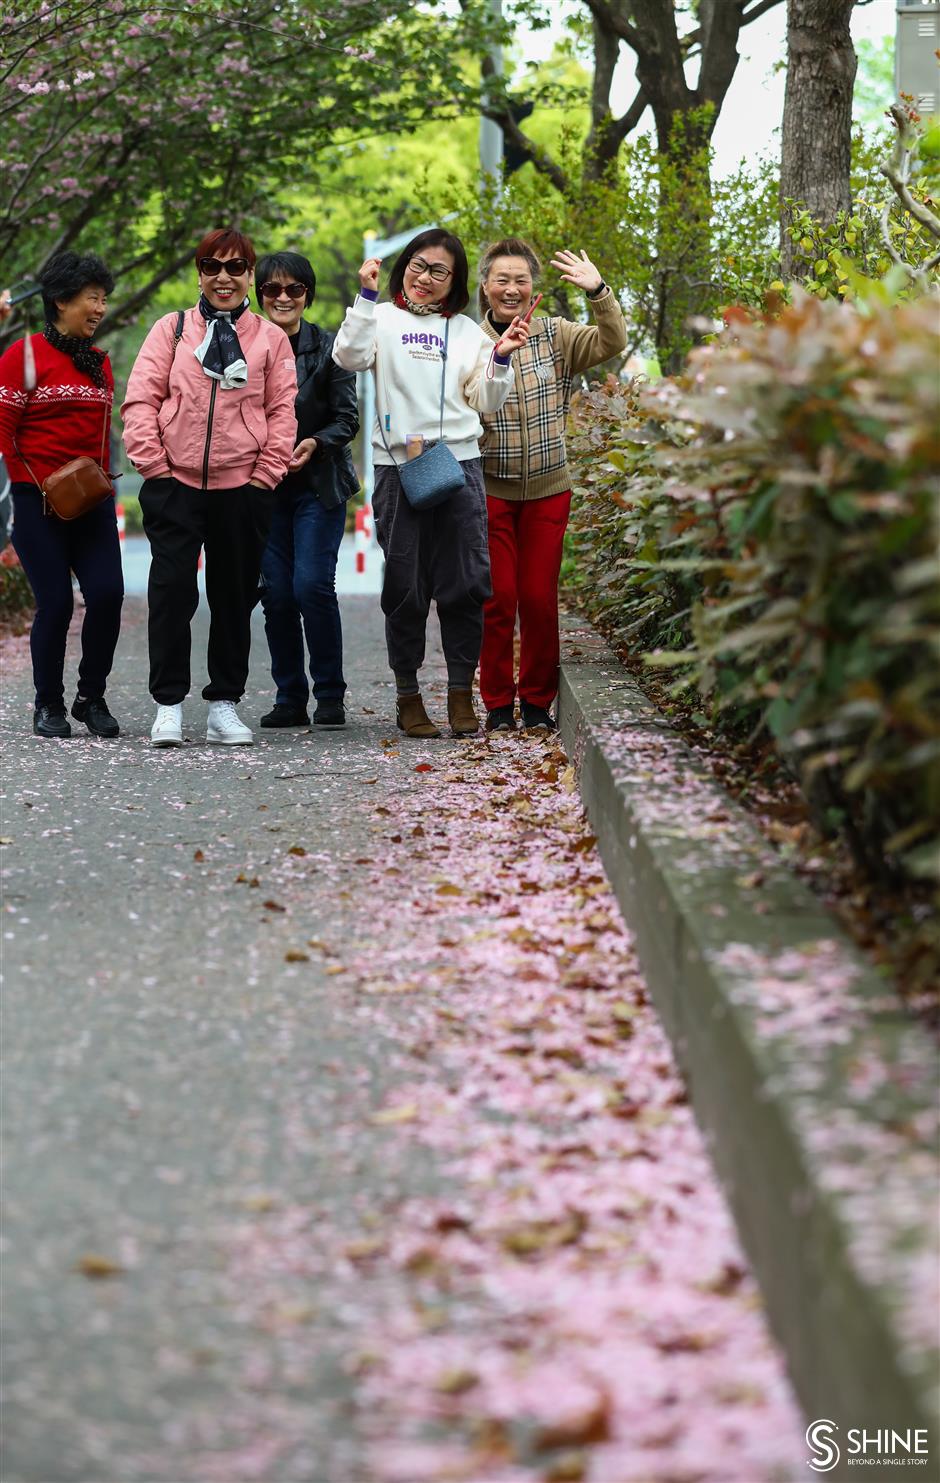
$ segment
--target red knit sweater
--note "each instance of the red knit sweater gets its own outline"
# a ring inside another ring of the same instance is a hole
[[[28,393],[24,388],[22,339],[10,346],[0,359],[0,449],[13,482],[35,482],[13,444],[17,444],[39,484],[56,469],[80,455],[101,460],[103,422],[107,418],[108,426],[104,441],[103,467],[110,472],[109,452],[110,410],[113,399],[113,376],[109,359],[104,361],[105,388],[97,387],[63,352],[51,346],[41,333],[31,337],[36,367],[36,386]]]

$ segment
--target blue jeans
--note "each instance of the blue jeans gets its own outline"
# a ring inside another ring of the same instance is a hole
[[[305,671],[304,634],[309,654],[314,697],[319,700],[341,700],[346,691],[342,663],[342,628],[335,588],[336,562],[345,524],[345,505],[326,511],[312,492],[289,493],[282,490],[277,493],[268,542],[262,560],[262,602],[277,703],[305,707],[310,692]]]

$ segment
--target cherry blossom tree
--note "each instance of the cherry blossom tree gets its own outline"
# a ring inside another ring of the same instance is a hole
[[[78,246],[101,253],[115,271],[119,287],[108,324],[112,331],[131,321],[188,259],[194,241],[209,226],[235,221],[255,230],[278,221],[280,188],[306,179],[316,193],[315,158],[338,137],[407,131],[430,116],[443,121],[477,105],[477,94],[466,65],[466,49],[483,50],[491,21],[484,6],[472,0],[457,18],[448,18],[441,0],[428,0],[419,13],[409,0],[354,0],[324,5],[302,0],[141,4],[128,0],[22,0],[0,14],[0,245],[5,282],[35,273],[54,250]],[[21,332],[22,320],[15,314],[3,328],[7,338]]]

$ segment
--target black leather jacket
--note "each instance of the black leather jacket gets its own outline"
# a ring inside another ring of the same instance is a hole
[[[286,477],[278,487],[279,495],[313,491],[326,509],[336,508],[358,492],[360,486],[348,446],[360,428],[355,373],[343,371],[331,358],[334,336],[313,323],[301,320],[296,355],[298,387],[295,408],[298,425],[297,442],[312,437],[317,439],[317,448],[304,468]]]

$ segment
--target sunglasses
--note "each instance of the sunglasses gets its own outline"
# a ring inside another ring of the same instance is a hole
[[[249,271],[250,265],[246,258],[237,257],[222,261],[215,258],[207,257],[200,260],[199,271],[206,276],[218,276],[224,272],[233,277],[240,276]]]
[[[283,295],[295,301],[305,297],[307,293],[306,286],[298,282],[283,284],[275,282],[268,282],[260,287],[260,295],[264,298],[273,300]]]
[[[412,272],[419,276],[426,273],[436,282],[444,282],[451,274],[452,270],[448,269],[442,264],[429,264],[419,257],[411,259],[408,265]]]

